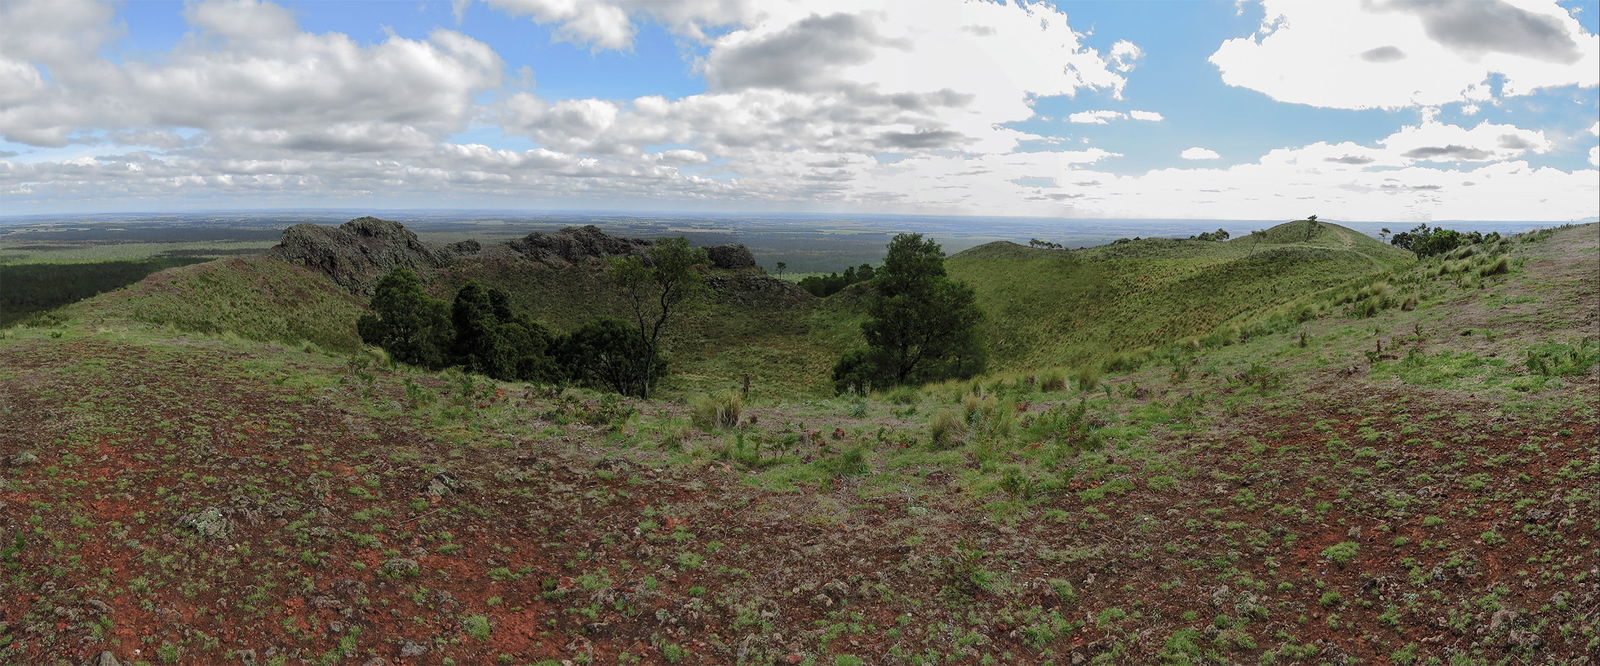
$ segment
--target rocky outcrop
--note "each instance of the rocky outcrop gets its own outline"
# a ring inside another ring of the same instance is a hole
[[[480,253],[482,249],[481,243],[474,239],[468,239],[447,245],[446,250],[457,256],[467,256],[476,255]]]
[[[337,284],[358,295],[370,295],[378,280],[395,267],[411,269],[428,280],[434,269],[469,266],[474,262],[510,259],[527,259],[554,269],[594,265],[602,258],[618,256],[646,256],[653,244],[651,240],[623,238],[606,234],[595,226],[567,227],[555,232],[536,232],[508,242],[485,245],[474,239],[438,246],[426,244],[399,223],[363,216],[337,227],[301,224],[285,230],[281,243],[268,251],[270,257],[318,270],[330,276]],[[765,276],[748,248],[739,244],[705,247],[713,268],[733,273],[713,275],[708,282],[714,290],[736,292],[743,298],[785,300],[805,299],[810,295],[792,283]]]
[[[706,278],[706,285],[724,301],[749,306],[765,305],[769,306],[779,302],[790,303],[811,300],[813,296],[795,283],[763,275],[745,273],[728,275],[713,275]]]
[[[729,270],[743,270],[756,269],[757,265],[751,252],[743,244],[733,244],[729,245],[713,246],[705,248],[714,267]]]
[[[398,267],[420,272],[445,266],[451,261],[451,252],[424,243],[398,223],[371,217],[361,217],[337,227],[306,224],[295,225],[286,230],[280,243],[269,250],[268,256],[290,263],[306,266],[326,273],[339,285],[357,294],[370,294],[377,281],[391,270]]]
[[[508,245],[514,250],[533,260],[551,267],[563,267],[583,263],[603,257],[644,254],[652,244],[649,240],[620,238],[606,234],[596,226],[588,225],[583,227],[568,227],[552,233],[534,232],[523,238],[510,241]]]

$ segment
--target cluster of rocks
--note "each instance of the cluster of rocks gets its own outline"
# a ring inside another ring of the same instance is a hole
[[[520,257],[557,269],[589,264],[609,256],[645,256],[653,244],[651,240],[614,237],[593,226],[569,227],[553,232],[535,232],[518,239],[487,246],[474,239],[443,245],[428,244],[397,222],[362,216],[337,227],[301,223],[286,230],[280,243],[269,250],[268,256],[325,273],[343,288],[359,295],[370,295],[378,280],[394,268],[407,268],[423,275],[472,257]],[[744,245],[733,244],[705,247],[714,268],[749,273],[760,272],[752,254]]]
[[[449,263],[452,257],[449,251],[422,242],[416,235],[398,223],[371,217],[360,217],[335,227],[301,223],[285,230],[281,242],[269,250],[268,256],[290,263],[309,267],[327,274],[339,285],[357,294],[370,294],[377,281],[394,268],[405,268],[419,272],[442,267]]]

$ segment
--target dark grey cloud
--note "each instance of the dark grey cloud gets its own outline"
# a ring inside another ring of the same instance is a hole
[[[1370,62],[1376,62],[1380,63],[1397,61],[1406,57],[1404,52],[1397,47],[1391,45],[1371,49],[1360,54],[1360,57]]]
[[[880,136],[881,142],[886,147],[906,149],[933,149],[953,147],[966,138],[959,132],[947,130],[920,130],[913,132],[885,132]]]
[[[1501,0],[1395,0],[1390,6],[1419,14],[1429,36],[1454,50],[1473,54],[1500,52],[1531,57],[1552,62],[1571,64],[1582,58],[1579,46],[1557,18],[1528,11]]]
[[[1407,158],[1436,161],[1460,160],[1469,161],[1476,161],[1488,159],[1493,155],[1489,152],[1481,149],[1452,144],[1445,146],[1429,146],[1419,147],[1402,153]]]
[[[1535,148],[1535,144],[1523,137],[1515,134],[1507,134],[1499,136],[1498,145],[1503,148],[1514,150],[1527,150]]]
[[[1352,155],[1346,155],[1341,157],[1333,157],[1325,158],[1325,161],[1329,162],[1352,165],[1362,165],[1371,163],[1376,160],[1371,157]]]
[[[838,67],[866,62],[872,58],[871,47],[882,42],[868,20],[861,16],[839,13],[826,16],[812,15],[766,38],[715,51],[707,62],[706,75],[714,88],[728,90],[763,87],[787,89],[811,89],[827,73]]]

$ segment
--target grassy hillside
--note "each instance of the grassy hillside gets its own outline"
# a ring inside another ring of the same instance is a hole
[[[1311,317],[1217,346],[1173,346],[1138,369],[1078,381],[1030,369],[864,398],[758,398],[748,403],[626,399],[355,363],[346,355],[132,326],[105,301],[58,325],[0,331],[0,600],[0,663],[87,663],[103,650],[131,663],[581,663],[1586,664],[1600,648],[1595,562],[1600,560],[1600,353],[1600,226],[1542,232],[1394,269],[1324,295]],[[126,295],[120,306],[172,302],[158,290]],[[233,272],[300,283],[266,265]],[[213,275],[219,295],[240,288],[234,278]],[[208,294],[178,290],[171,295],[207,303]]]
[[[1238,323],[1264,311],[1311,297],[1321,291],[1407,262],[1410,255],[1346,228],[1324,223],[1295,222],[1279,225],[1260,234],[1223,242],[1162,239],[1144,239],[1073,251],[1032,249],[1009,243],[993,243],[956,254],[947,263],[951,274],[972,284],[988,317],[986,324],[993,359],[1000,368],[1076,365],[1132,350],[1203,336],[1224,325]]]
[[[135,284],[64,308],[57,316],[83,321],[94,326],[125,320],[170,327],[181,331],[211,334],[229,333],[249,340],[282,342],[291,344],[310,343],[331,351],[354,352],[362,346],[354,324],[366,305],[319,273],[261,257],[223,259],[165,270]]]
[[[1257,235],[1226,242],[1148,239],[1073,251],[1040,250],[996,242],[962,252],[948,261],[950,273],[973,284],[985,313],[991,356],[997,369],[1101,363],[1115,354],[1200,336],[1361,276],[1405,263],[1410,255],[1335,224],[1283,224]],[[675,396],[736,387],[750,374],[752,390],[763,396],[824,396],[831,392],[830,369],[840,353],[860,344],[859,325],[864,316],[861,287],[824,300],[762,292],[747,285],[713,292],[710,298],[689,308],[668,341],[676,372],[663,387]],[[313,343],[342,353],[360,348],[353,325],[365,304],[346,295],[322,275],[258,258],[223,260],[161,273],[143,283],[66,310],[103,318],[115,316],[197,332],[231,332],[247,339]],[[626,308],[595,267],[555,270],[533,262],[504,259],[467,259],[430,277],[430,290],[445,299],[471,279],[507,291],[518,305],[555,330],[570,330],[599,315],[626,316]]]

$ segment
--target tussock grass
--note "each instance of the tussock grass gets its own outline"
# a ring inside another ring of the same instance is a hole
[[[712,432],[737,427],[741,421],[743,406],[742,397],[736,392],[725,392],[705,395],[690,401],[691,420],[695,425],[708,432]]]

